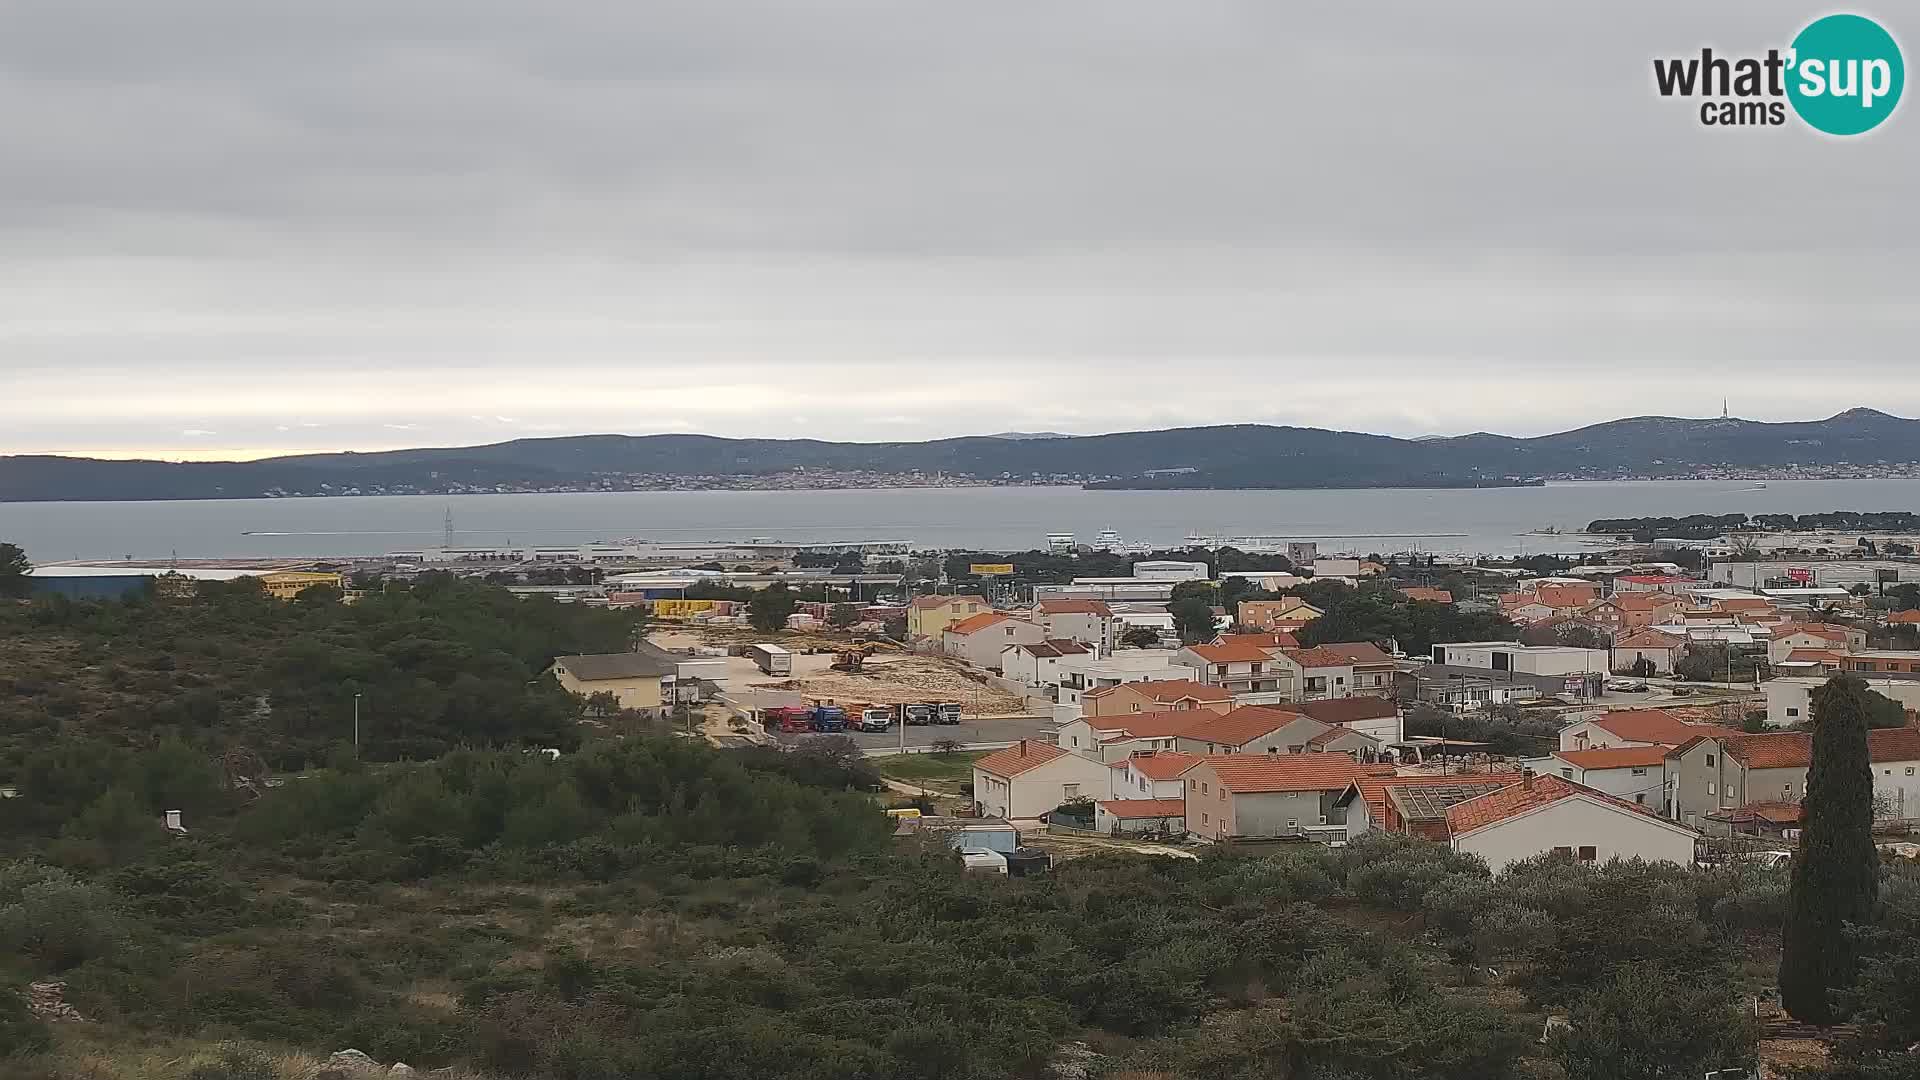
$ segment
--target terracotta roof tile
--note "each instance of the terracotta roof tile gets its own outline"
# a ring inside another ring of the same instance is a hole
[[[1189,650],[1209,663],[1264,662],[1273,659],[1268,652],[1255,644],[1200,644],[1189,646]]]
[[[1909,610],[1890,613],[1886,621],[1890,624],[1901,624],[1920,623],[1920,610]]]
[[[1370,642],[1342,642],[1323,644],[1317,648],[1342,657],[1349,663],[1360,665],[1392,663],[1392,657]]]
[[[1427,587],[1409,586],[1398,589],[1401,595],[1410,601],[1420,601],[1447,604],[1453,603],[1453,597],[1449,590]]]
[[[1007,620],[1007,616],[995,613],[980,613],[958,621],[944,628],[946,633],[968,635]]]
[[[1167,798],[1163,799],[1114,800],[1098,802],[1098,806],[1113,817],[1131,820],[1157,818],[1184,818],[1186,810],[1184,798]]]
[[[1182,733],[1180,737],[1229,746],[1241,746],[1301,719],[1301,714],[1274,708],[1245,706],[1222,715],[1208,714],[1204,720]]]
[[[1082,717],[1094,731],[1123,731],[1129,738],[1167,738],[1182,735],[1196,725],[1219,716],[1209,710],[1186,709],[1157,711],[1106,716]]]
[[[1063,639],[1049,639],[1038,643],[1021,643],[1014,646],[1023,649],[1036,657],[1056,657],[1089,653],[1086,647],[1075,641]]]
[[[1231,693],[1222,688],[1207,685],[1190,680],[1156,680],[1127,683],[1088,692],[1085,697],[1093,697],[1117,690],[1123,686],[1132,689],[1153,701],[1161,703],[1189,698],[1210,702],[1231,700]]]
[[[1105,602],[1097,600],[1059,599],[1041,600],[1036,606],[1036,611],[1041,614],[1093,614],[1105,617],[1112,617],[1112,611]]]
[[[1634,767],[1642,768],[1662,765],[1669,748],[1663,745],[1647,746],[1593,749],[1589,750],[1558,751],[1552,756],[1585,770],[1599,770]]]
[[[1323,646],[1284,651],[1287,655],[1303,668],[1345,667],[1351,665],[1351,661],[1345,656]]]
[[[1212,644],[1217,645],[1251,645],[1263,650],[1300,648],[1299,643],[1291,634],[1282,632],[1267,633],[1220,634]]]
[[[1697,736],[1713,736],[1739,734],[1731,729],[1714,725],[1689,725],[1659,708],[1638,710],[1619,710],[1588,718],[1590,722],[1621,739],[1638,742],[1677,746]]]
[[[1537,775],[1529,782],[1523,781],[1454,805],[1447,810],[1448,826],[1455,836],[1488,826],[1534,809],[1578,795],[1584,795],[1679,828],[1685,828],[1666,821],[1650,809],[1557,776]]]
[[[975,768],[999,777],[1014,777],[1066,756],[1068,752],[1052,744],[1030,740],[1022,740],[1014,746],[1003,749],[976,761]]]
[[[1289,709],[1302,713],[1324,723],[1338,725],[1349,724],[1364,720],[1389,718],[1398,714],[1399,708],[1394,700],[1369,696],[1353,696],[1344,698],[1329,698],[1288,705]]]

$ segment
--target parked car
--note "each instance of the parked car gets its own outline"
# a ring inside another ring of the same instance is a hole
[[[1646,683],[1635,680],[1624,679],[1616,679],[1605,681],[1604,687],[1607,691],[1619,693],[1636,693],[1645,692],[1648,688]]]

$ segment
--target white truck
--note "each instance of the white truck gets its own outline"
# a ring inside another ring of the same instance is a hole
[[[792,674],[792,653],[778,644],[758,643],[745,646],[742,655],[753,661],[762,672],[769,675],[788,676]]]

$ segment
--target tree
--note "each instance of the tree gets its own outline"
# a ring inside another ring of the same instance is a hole
[[[859,621],[860,616],[859,609],[848,603],[833,604],[828,612],[827,621],[828,625],[837,629],[844,629]]]
[[[32,569],[32,565],[21,548],[11,543],[0,543],[0,597],[25,597],[29,587],[28,575]]]
[[[1655,963],[1630,964],[1576,1004],[1569,1014],[1571,1029],[1556,1040],[1554,1050],[1568,1076],[1601,1080],[1651,1080],[1701,1077],[1710,1070],[1751,1066],[1758,1031],[1752,1020],[1739,1014],[1729,993],[1714,981],[1680,975]]]
[[[1657,666],[1649,657],[1641,656],[1631,665],[1629,670],[1632,675],[1639,678],[1649,678],[1657,674]]]
[[[1160,640],[1158,632],[1150,627],[1140,626],[1134,626],[1129,628],[1120,636],[1119,643],[1124,646],[1138,648],[1153,648],[1158,646]]]
[[[1878,892],[1878,857],[1872,838],[1873,787],[1867,740],[1869,706],[1864,681],[1845,675],[1832,678],[1813,694],[1813,757],[1807,778],[1800,851],[1793,865],[1779,976],[1782,1005],[1799,1021],[1827,1026],[1839,1019],[1839,995],[1852,987],[1858,960],[1846,927],[1870,922]]]
[[[1212,607],[1203,599],[1191,596],[1171,604],[1169,610],[1175,621],[1175,628],[1182,642],[1189,645],[1202,643],[1213,639],[1217,634]]]
[[[785,582],[776,582],[754,593],[749,601],[748,623],[756,630],[763,633],[770,633],[785,629],[798,603]]]

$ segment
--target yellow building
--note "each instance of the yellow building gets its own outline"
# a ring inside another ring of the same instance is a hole
[[[306,590],[318,586],[328,586],[338,589],[344,589],[344,579],[341,573],[284,571],[265,574],[259,579],[265,591],[276,599],[291,600]]]
[[[910,604],[907,614],[907,632],[909,637],[941,638],[947,628],[952,624],[992,610],[990,605],[982,596],[975,594],[917,596]]]
[[[678,668],[672,657],[656,649],[642,652],[564,656],[555,658],[551,669],[562,688],[585,699],[599,693],[612,693],[621,709],[637,711],[656,716],[663,714],[670,702]]]

